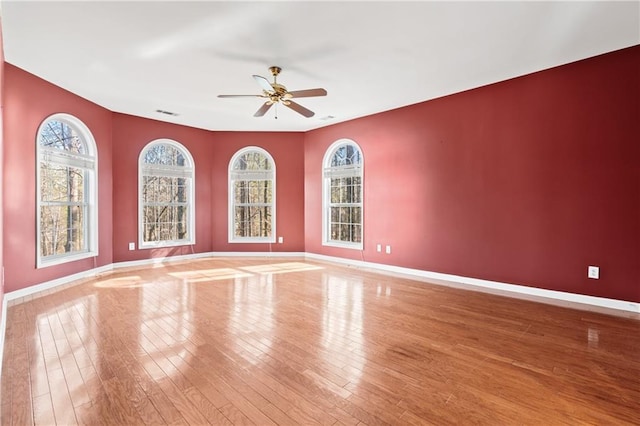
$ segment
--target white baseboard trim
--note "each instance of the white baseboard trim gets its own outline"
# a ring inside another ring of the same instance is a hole
[[[126,261],[114,263],[45,282],[4,294],[4,302],[11,301],[27,296],[33,295],[48,290],[67,284],[80,279],[91,278],[103,273],[125,268],[155,265],[198,259],[216,257],[305,257],[305,252],[207,252],[203,253],[198,253],[155,258],[132,261]],[[3,316],[5,312],[3,309]]]
[[[23,297],[32,295],[64,285],[80,279],[89,278],[94,277],[103,273],[109,272],[113,270],[113,264],[110,264],[77,273],[52,280],[7,293],[4,295],[5,301],[12,301]]]
[[[382,264],[341,258],[311,253],[306,253],[306,258],[370,269],[376,271],[402,275],[427,281],[434,284],[485,291],[489,290],[493,293],[515,297],[522,296],[531,296],[542,302],[565,305],[570,304],[585,305],[640,314],[640,303],[578,294],[498,282],[448,274],[427,271]]]
[[[4,345],[6,330],[6,323],[7,311],[8,305],[6,296],[4,295],[2,303],[2,310],[0,318],[0,373],[1,375],[4,355]]]
[[[211,252],[210,255],[214,257],[305,257],[307,253],[303,252]]]
[[[2,320],[5,321],[7,303],[25,296],[29,296],[67,284],[80,279],[95,277],[100,274],[123,268],[146,266],[197,259],[216,257],[300,257],[373,270],[379,272],[403,275],[435,284],[476,289],[486,289],[506,295],[523,295],[536,297],[549,301],[558,301],[625,311],[636,313],[640,313],[640,303],[584,295],[492,281],[454,275],[420,270],[357,260],[348,259],[311,253],[297,252],[208,252],[114,263],[56,279],[4,294],[3,302]],[[0,332],[4,330],[4,322],[0,326]]]
[[[303,252],[208,252],[192,254],[114,263],[56,279],[4,294],[2,305],[2,310],[0,318],[0,371],[2,371],[2,363],[4,348],[8,302],[68,284],[79,279],[90,278],[108,272],[123,268],[153,265],[204,258],[218,257],[300,257],[372,270],[381,273],[401,275],[438,285],[488,292],[515,297],[530,296],[543,303],[578,306],[590,306],[606,309],[640,314],[640,303],[584,295],[492,281],[460,276],[401,267],[376,263]]]

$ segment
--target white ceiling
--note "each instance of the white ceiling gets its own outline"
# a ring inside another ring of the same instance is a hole
[[[304,131],[466,90],[626,47],[640,44],[640,2],[477,2],[300,2],[242,2],[124,1],[46,2],[0,1],[6,61],[113,111],[213,130],[266,131]],[[317,113],[308,119],[280,105],[276,121],[273,108],[262,118],[252,117],[263,101],[259,98],[219,99],[218,94],[260,94],[252,73],[270,78],[268,66],[280,65],[284,69],[278,80],[290,90],[324,87],[329,92],[327,97],[298,99],[299,103]],[[177,117],[162,116],[157,109],[179,113]]]

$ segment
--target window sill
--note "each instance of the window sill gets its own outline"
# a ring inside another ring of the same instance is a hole
[[[162,241],[164,242],[150,243],[149,242],[143,243],[138,242],[138,250],[147,249],[154,249],[170,247],[185,246],[195,245],[195,241]]]
[[[247,238],[243,239],[237,238],[228,240],[228,243],[233,244],[241,244],[246,243],[253,244],[268,243],[272,243],[270,244],[276,243],[276,239],[271,237],[267,237],[269,238]]]
[[[98,256],[98,251],[85,251],[71,254],[59,255],[54,256],[50,256],[46,258],[38,257],[37,262],[36,268],[39,269],[81,260]]]
[[[361,243],[347,243],[328,241],[323,241],[322,245],[324,246],[341,248],[359,250],[363,251],[363,244]]]

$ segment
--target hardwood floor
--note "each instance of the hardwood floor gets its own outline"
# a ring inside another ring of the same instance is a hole
[[[640,320],[572,309],[434,285],[345,267],[296,259],[207,259],[147,268],[123,270],[11,305],[8,310],[1,390],[1,424],[258,424],[351,425],[370,424],[640,424]]]

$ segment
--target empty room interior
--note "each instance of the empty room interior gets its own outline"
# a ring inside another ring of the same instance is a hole
[[[0,267],[0,421],[1,425],[138,424],[372,425],[479,424],[640,424],[640,3],[636,1],[541,2],[227,1],[0,1]]]

